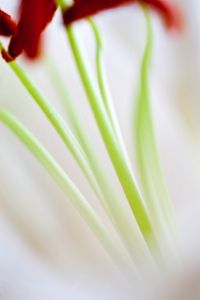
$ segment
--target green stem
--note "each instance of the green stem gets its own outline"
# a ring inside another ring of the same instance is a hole
[[[102,99],[104,103],[105,109],[107,112],[110,121],[113,127],[114,132],[115,130],[115,123],[116,119],[114,116],[111,98],[110,93],[108,88],[106,74],[104,69],[103,54],[103,43],[101,35],[98,27],[94,20],[92,18],[88,18],[88,21],[90,25],[93,32],[96,43],[96,66],[98,83]]]
[[[79,143],[76,138],[73,134],[70,129],[60,115],[48,101],[42,93],[33,82],[19,65],[14,62],[8,63],[18,78],[29,93],[44,113],[59,135],[64,143],[67,147],[78,164],[83,173],[86,177],[91,186],[98,197],[102,198],[102,193],[90,167],[83,151]]]
[[[74,58],[86,93],[88,97],[89,103],[91,107],[101,134],[105,145],[118,177],[133,213],[135,217],[139,227],[146,241],[150,246],[153,238],[153,234],[152,227],[150,220],[145,207],[137,190],[135,183],[134,177],[131,169],[130,164],[122,154],[120,150],[116,141],[116,137],[113,133],[113,129],[111,125],[104,106],[102,103],[102,99],[90,73],[90,70],[87,64],[87,60],[85,58],[73,26],[69,26],[66,30],[69,40]]]
[[[115,228],[125,246],[128,251],[131,258],[137,261],[139,256],[143,253],[143,257],[147,254],[147,250],[145,246],[144,242],[141,238],[134,224],[130,219],[126,212],[123,204],[116,193],[113,187],[111,186],[110,181],[106,174],[106,171],[102,168],[94,150],[89,137],[88,136],[80,119],[81,119],[71,98],[66,88],[66,84],[64,83],[63,79],[58,70],[56,64],[52,64],[52,61],[48,61],[47,66],[48,75],[59,96],[64,107],[69,120],[71,125],[80,144],[88,160],[91,169],[98,183],[104,197],[103,199],[100,199],[109,216],[110,217]]]
[[[144,13],[146,22],[147,34],[146,44],[141,66],[141,73],[139,97],[137,105],[135,122],[134,126],[135,130],[135,142],[137,161],[140,173],[141,181],[144,192],[145,198],[151,217],[155,230],[159,236],[160,232],[164,232],[166,236],[169,235],[169,220],[172,216],[169,211],[169,203],[168,194],[166,190],[160,165],[153,125],[151,112],[149,90],[149,71],[152,54],[153,42],[153,35],[150,16],[145,8]]]
[[[126,151],[127,153],[126,148],[124,143],[119,124],[116,114],[108,84],[107,85],[108,80],[107,80],[105,68],[104,63],[104,56],[103,39],[102,39],[100,31],[95,21],[91,18],[88,19],[88,20],[93,32],[96,42],[96,66],[98,83],[102,99],[103,99],[104,106],[113,129],[114,133],[116,136],[116,141],[119,145],[124,156],[127,156]]]
[[[60,166],[50,154],[39,142],[18,120],[4,109],[0,109],[0,119],[19,139],[30,151],[35,157],[43,166],[63,191],[67,197],[72,203],[95,234],[109,254],[121,265],[127,264],[126,260],[123,255],[121,251],[113,238],[109,234],[106,228],[101,221],[92,207],[84,197],[75,185]]]

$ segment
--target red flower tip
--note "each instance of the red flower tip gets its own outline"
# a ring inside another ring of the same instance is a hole
[[[23,52],[30,58],[32,59],[38,56],[40,47],[41,38],[41,34],[53,17],[56,9],[56,5],[54,0],[21,0],[20,14],[20,18],[18,24],[13,21],[9,15],[0,10],[0,34],[7,36],[12,36],[9,44],[8,51],[3,50],[2,53],[3,58],[8,62],[14,60],[17,56]]]
[[[172,28],[180,30],[183,28],[183,16],[181,11],[179,7],[173,3],[172,2],[171,0],[137,0],[137,1],[149,6],[156,11],[161,15],[167,27],[167,28],[171,29]]]
[[[51,20],[54,14],[56,9],[56,5],[54,0],[22,0],[21,5],[21,13],[17,31],[11,39],[8,50],[10,57],[17,57],[23,50],[27,56],[32,59],[38,56],[39,52],[40,45],[41,35],[43,31]]]
[[[16,32],[17,28],[17,26],[15,22],[11,17],[10,15],[4,12],[4,11],[0,9],[0,35],[5,36],[10,36]]]
[[[10,62],[14,60],[14,59],[8,52],[8,50],[7,52],[4,48],[1,53],[2,55],[2,56],[6,62]]]
[[[65,25],[68,25],[76,21],[93,15],[105,10],[117,7],[124,5],[129,5],[133,3],[139,3],[144,4],[157,11],[162,17],[167,27],[172,28],[178,28],[182,25],[182,21],[181,14],[178,8],[169,1],[171,0],[75,0],[73,5],[65,11],[64,10],[63,17]]]

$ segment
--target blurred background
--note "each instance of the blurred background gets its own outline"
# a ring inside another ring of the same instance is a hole
[[[142,299],[141,288],[145,294],[145,285],[139,286],[133,282],[127,283],[121,276],[112,262],[79,215],[46,172],[25,148],[5,127],[1,125],[0,171],[0,297],[5,300],[87,299]],[[200,22],[199,13],[200,5],[198,0],[179,0],[185,19],[185,27],[182,33],[166,31],[159,17],[153,13],[154,47],[151,69],[151,97],[154,122],[161,160],[169,193],[175,208],[177,223],[180,235],[180,255],[184,263],[181,269],[172,266],[168,274],[159,285],[165,290],[166,299],[182,299],[182,292],[186,296],[185,289],[189,292],[186,299],[195,300],[197,296],[189,293],[197,286],[200,271],[199,244],[200,230],[200,184],[200,148],[199,135],[200,123],[199,119],[200,107],[199,101],[200,91],[199,77],[200,67]],[[108,78],[117,114],[125,142],[134,167],[135,161],[133,142],[133,126],[134,106],[137,96],[140,64],[145,41],[145,24],[143,15],[137,5],[103,13],[95,18],[101,29],[105,46],[105,60]],[[111,166],[85,97],[61,23],[61,18],[58,12],[44,36],[44,54],[40,61],[33,64],[20,57],[20,62],[38,85],[45,93],[64,118],[66,114],[48,78],[47,60],[55,64],[60,71],[86,130],[91,138],[97,158],[101,161],[121,198],[124,197]],[[62,143],[42,113],[5,63],[0,59],[0,106],[7,109],[20,119],[38,138],[64,168],[83,193],[97,210],[102,218],[108,223],[105,214],[71,156]],[[93,66],[94,64],[95,46],[91,30],[86,22],[82,21],[76,25]],[[17,1],[1,1],[1,8],[16,15]],[[175,284],[169,280],[171,274],[175,275]],[[158,300],[164,299],[163,294],[158,296]],[[144,299],[150,299],[143,295]]]

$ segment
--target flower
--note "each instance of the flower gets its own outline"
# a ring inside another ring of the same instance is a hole
[[[8,51],[3,51],[3,56],[6,61],[10,61],[14,59],[23,52],[30,58],[34,58],[37,57],[40,51],[40,38],[43,31],[51,20],[54,14],[56,9],[56,5],[54,0],[33,0],[25,1],[27,0],[22,0],[21,3],[20,13],[20,17],[19,21],[17,25],[17,30],[12,32],[12,36],[9,44]]]
[[[162,261],[158,260],[158,268],[162,268],[161,272],[147,264],[142,250],[137,257],[134,250],[126,255],[137,264],[134,271],[139,278],[133,275],[122,278],[112,260],[78,217],[68,204],[74,193],[61,194],[39,166],[20,146],[18,140],[12,140],[6,129],[2,128],[0,155],[1,166],[0,181],[1,233],[0,231],[1,249],[0,263],[2,272],[0,274],[2,295],[3,299],[60,299],[89,299],[146,299],[162,300],[199,299],[198,283],[199,273],[199,212],[198,208],[199,182],[196,170],[197,166],[192,143],[187,130],[185,136],[173,105],[176,101],[174,89],[179,81],[181,94],[179,96],[182,108],[185,100],[194,108],[193,82],[194,78],[193,61],[198,43],[190,37],[198,31],[196,25],[191,36],[185,36],[186,45],[181,44],[179,48],[170,43],[172,48],[169,57],[166,45],[162,40],[162,32],[157,32],[159,42],[155,48],[152,73],[148,71],[152,85],[144,89],[144,93],[137,93],[143,99],[149,91],[155,97],[153,115],[156,119],[158,137],[160,141],[169,189],[175,205],[175,215],[178,222],[178,235],[171,236],[174,246],[178,245],[178,260],[168,252],[168,242],[164,243],[161,250],[163,254]],[[47,86],[47,79],[37,81],[44,93],[38,93],[35,85],[29,84],[29,92],[34,89],[34,95],[41,99],[36,103],[40,104],[47,88],[47,97],[42,107],[43,111],[48,103],[48,95],[52,97],[52,87],[56,86],[67,113],[66,120],[79,142],[76,147],[87,157],[87,134],[92,145],[92,160],[87,160],[94,162],[94,179],[99,173],[98,163],[103,168],[103,174],[97,182],[104,181],[109,185],[109,191],[118,195],[120,203],[124,203],[125,198],[111,168],[107,155],[91,118],[91,111],[87,109],[82,92],[74,75],[74,69],[70,61],[70,56],[65,57],[62,45],[58,41],[55,48],[56,63],[48,69],[47,75],[52,76],[52,80]],[[140,86],[137,81],[145,80],[146,76],[138,76],[138,66],[142,52],[136,50],[144,47],[141,43],[137,43],[143,32],[136,18],[126,20],[119,15],[112,29],[112,21],[105,25],[105,32],[108,36],[110,52],[107,57],[107,66],[113,90],[109,97],[119,113],[115,114],[125,136],[124,145],[128,152],[125,161],[136,154],[131,146],[133,136],[132,101],[133,87]],[[101,192],[97,198],[89,188],[86,181],[66,153],[66,150],[39,110],[29,106],[30,98],[15,81],[13,85],[9,69],[19,70],[19,66],[15,62],[2,67],[0,74],[3,79],[1,83],[1,106],[5,106],[26,123],[43,142],[45,148],[50,150],[63,169],[63,173],[73,178],[80,191],[77,195],[84,195],[95,209],[108,230],[110,239],[116,236],[116,249],[121,249],[121,242],[115,234],[111,218],[107,218],[97,200],[101,200]],[[144,147],[140,153],[146,157],[141,167],[149,166],[148,181],[157,205],[157,199],[161,200],[155,190],[160,178],[155,172],[156,166],[151,158],[152,148],[149,121],[149,113],[143,104],[140,113],[140,128],[146,131],[138,131],[139,145]],[[119,224],[133,243],[134,249],[138,247],[138,242],[124,225],[133,216],[128,212]],[[96,90],[102,89],[98,81],[102,73],[96,74],[93,64],[91,74]],[[115,123],[109,122],[115,141],[124,152],[119,142],[123,137],[116,135]],[[92,35],[86,35],[82,43],[91,46],[93,51]],[[47,167],[53,159],[45,159],[44,155],[38,155]],[[70,101],[64,88],[68,85],[73,97]],[[89,55],[85,55],[87,68],[94,62],[93,54],[87,64],[87,59]],[[36,70],[35,78],[38,74],[36,68],[28,68],[28,77]],[[158,225],[158,239],[161,244],[165,236],[160,234]],[[58,67],[64,70],[59,77],[55,67],[60,63]],[[188,12],[194,11],[191,3],[186,3]],[[79,113],[70,115],[72,104]],[[191,266],[187,259],[190,255],[196,266]],[[63,181],[59,180],[59,170],[57,166],[56,179],[62,185]],[[135,44],[126,42],[129,36],[134,38]],[[106,204],[110,204],[113,198],[106,196]],[[44,71],[44,64],[38,64],[39,71]],[[53,116],[51,108],[47,113],[51,120]],[[75,31],[70,25],[68,29],[70,35]],[[144,184],[137,176],[142,191]],[[76,51],[79,62],[82,52]],[[26,139],[26,145],[30,148],[32,143]],[[121,40],[116,48],[115,38]],[[149,51],[143,59],[148,62]],[[99,51],[97,46],[96,53],[102,55],[103,51]],[[114,209],[120,216],[123,211]],[[81,121],[81,116],[83,120],[78,127],[76,121]],[[148,44],[147,48],[150,52],[152,45]],[[9,122],[10,127],[14,128],[13,122]],[[107,194],[106,189],[101,188],[102,192]],[[37,147],[32,150],[39,154]],[[198,69],[195,59],[194,69]],[[23,137],[18,130],[18,138]],[[113,200],[114,208],[118,202]],[[60,38],[56,30],[55,37]],[[141,67],[145,68],[147,64],[143,63]],[[180,80],[180,73],[185,80]],[[102,107],[104,102],[99,97]],[[134,158],[133,172],[136,165]],[[69,83],[66,78],[66,67]],[[58,120],[62,118],[58,112]],[[99,92],[103,97],[106,93]],[[179,241],[184,235],[184,241]],[[135,27],[136,34],[132,34]],[[83,72],[86,79],[87,72]]]
[[[86,17],[93,15],[102,11],[108,9],[114,8],[119,6],[132,4],[133,2],[138,3],[149,6],[153,9],[157,11],[162,17],[167,27],[179,28],[182,22],[181,19],[181,15],[178,7],[171,3],[167,0],[92,0],[94,1],[88,0],[75,0],[73,5],[68,9],[64,13],[64,23],[67,25],[73,22]]]

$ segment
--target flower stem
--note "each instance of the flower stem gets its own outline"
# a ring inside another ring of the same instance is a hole
[[[102,103],[102,99],[100,94],[93,80],[93,76],[91,76],[87,61],[84,56],[83,50],[80,44],[73,25],[67,28],[66,30],[76,64],[78,70],[87,96],[98,126],[105,145],[118,177],[133,213],[135,217],[142,234],[150,247],[154,236],[152,226],[148,214],[141,198],[136,187],[134,177],[129,163],[126,158],[122,153],[116,141],[116,137],[113,133],[113,129],[104,106]]]
[[[149,82],[149,71],[152,54],[153,42],[153,34],[150,16],[146,8],[144,8],[144,13],[146,24],[147,35],[145,48],[142,60],[141,69],[140,88],[137,106],[134,126],[135,130],[135,146],[142,187],[144,191],[145,200],[155,229],[158,235],[162,234],[169,235],[169,221],[172,222],[172,214],[170,214],[170,202],[168,198],[168,194],[164,183],[163,176],[160,165],[159,156],[158,154],[152,119],[150,103]]]
[[[0,119],[19,139],[30,151],[42,165],[63,191],[67,197],[72,203],[100,241],[111,257],[115,259],[120,266],[128,265],[125,258],[123,253],[110,234],[108,233],[106,228],[92,207],[84,197],[72,181],[60,166],[51,155],[39,142],[16,118],[4,109],[0,109]]]
[[[98,83],[102,99],[110,121],[112,125],[114,132],[115,130],[115,124],[116,118],[114,117],[115,113],[113,113],[113,109],[112,105],[111,96],[108,88],[106,74],[104,69],[103,54],[103,41],[101,36],[100,31],[96,23],[92,18],[88,18],[88,21],[93,32],[94,37],[96,42],[96,67]]]
[[[119,124],[113,104],[112,98],[111,95],[108,84],[107,83],[108,81],[106,75],[104,64],[104,55],[103,40],[99,29],[96,23],[92,18],[88,18],[88,21],[90,25],[93,32],[96,43],[96,66],[98,83],[101,95],[105,108],[106,111],[111,124],[115,135],[116,135],[116,142],[120,143],[119,144],[119,147],[121,147],[123,152],[123,155],[126,155],[125,145],[124,144]]]
[[[85,130],[80,117],[74,103],[71,98],[67,90],[66,85],[64,81],[57,68],[56,64],[52,64],[52,60],[47,62],[46,66],[48,75],[59,96],[64,107],[69,120],[73,130],[87,158],[92,171],[98,183],[104,197],[103,199],[99,199],[103,205],[116,230],[119,235],[129,254],[134,261],[139,261],[139,257],[143,257],[148,256],[147,248],[136,227],[134,223],[132,218],[130,218],[126,211],[122,202],[119,198],[111,184],[109,178],[107,177],[106,170],[102,168],[93,146],[91,143],[91,140]]]
[[[78,141],[70,129],[60,115],[49,102],[46,98],[21,67],[15,62],[8,63],[18,78],[29,93],[44,113],[59,135],[64,143],[67,147],[78,164],[80,168],[90,184],[97,196],[98,197],[102,198],[102,193],[100,189],[97,181],[93,175],[93,173],[89,165],[86,157]]]

